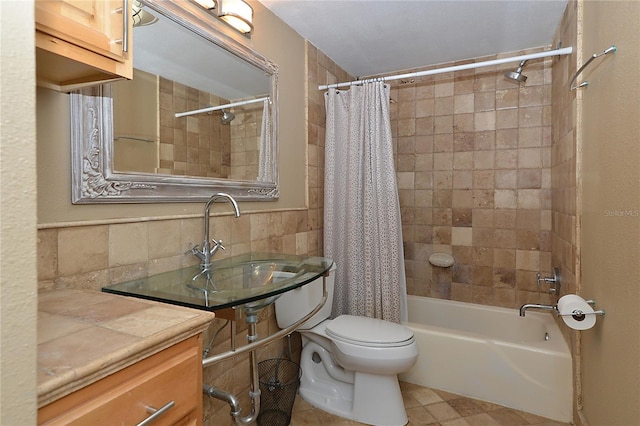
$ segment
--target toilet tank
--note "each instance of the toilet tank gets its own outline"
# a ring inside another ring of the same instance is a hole
[[[281,295],[275,302],[275,311],[277,323],[280,329],[288,327],[301,319],[313,310],[318,304],[322,298],[323,280],[322,276],[315,280],[299,288],[287,292]],[[327,282],[327,286],[328,298],[322,309],[300,326],[299,329],[310,329],[331,316],[334,288],[335,271],[336,267],[335,262],[328,271]]]

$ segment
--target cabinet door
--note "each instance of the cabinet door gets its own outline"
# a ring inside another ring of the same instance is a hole
[[[202,377],[201,340],[200,336],[196,336],[120,371],[40,409],[38,413],[38,424],[53,425],[136,425],[150,416],[152,411],[167,407],[166,412],[158,417],[154,425],[194,425],[202,423]]]
[[[123,62],[125,59],[127,47],[124,42],[129,38],[129,22],[131,18],[129,1],[121,0],[35,0],[36,29],[65,41],[110,58]]]

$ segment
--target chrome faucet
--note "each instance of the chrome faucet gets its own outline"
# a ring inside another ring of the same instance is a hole
[[[200,249],[198,245],[191,248],[191,252],[201,260],[201,267],[203,272],[207,274],[207,281],[210,281],[211,259],[219,249],[225,250],[221,240],[217,240],[213,239],[210,243],[209,230],[210,210],[212,203],[219,199],[224,199],[232,205],[236,218],[240,216],[240,211],[236,201],[230,194],[219,192],[212,195],[207,202],[205,206],[204,217],[204,240]]]
[[[526,310],[534,308],[535,309],[541,309],[546,310],[553,311],[557,312],[557,305],[532,304],[524,304],[520,307],[519,314],[522,317],[526,316],[525,315]]]

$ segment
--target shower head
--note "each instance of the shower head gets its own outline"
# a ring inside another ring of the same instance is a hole
[[[232,112],[228,112],[223,109],[222,108],[222,112],[223,114],[221,118],[222,124],[228,124],[235,118],[235,114]]]
[[[524,61],[521,61],[518,67],[515,71],[508,71],[504,73],[505,77],[519,83],[524,82],[527,80],[527,76],[523,75],[522,72],[523,68],[527,61],[523,60]]]

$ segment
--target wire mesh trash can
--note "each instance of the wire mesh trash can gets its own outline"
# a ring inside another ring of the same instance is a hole
[[[289,425],[291,418],[291,414],[297,392],[300,382],[301,371],[299,365],[292,361],[285,359],[270,359],[258,363],[259,383],[261,394],[260,410],[257,420],[258,425],[263,426],[285,426]]]

